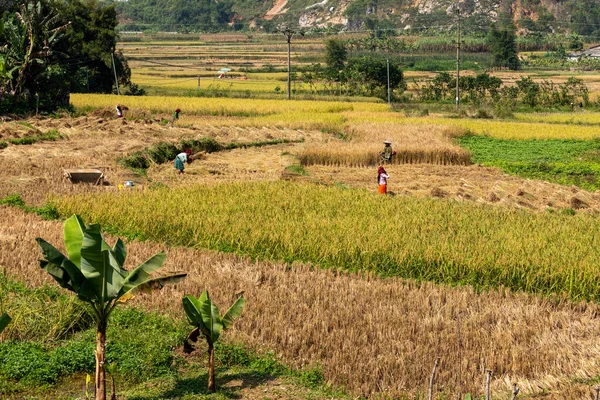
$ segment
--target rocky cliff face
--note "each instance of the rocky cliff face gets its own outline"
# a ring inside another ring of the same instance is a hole
[[[268,0],[272,5],[268,19],[277,18],[295,21],[302,27],[320,27],[342,25],[349,29],[359,29],[364,26],[367,21],[386,21],[389,27],[408,28],[419,26],[428,26],[435,27],[449,24],[453,20],[456,10],[456,0],[324,0],[317,2],[298,0]],[[501,0],[459,0],[458,6],[463,17],[482,24],[488,24],[495,21],[501,15],[509,15],[518,26],[520,21],[524,19],[536,21],[542,13],[557,15],[562,12],[564,0],[519,0],[515,1]]]

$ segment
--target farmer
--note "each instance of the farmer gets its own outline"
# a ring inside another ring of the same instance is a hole
[[[179,174],[183,174],[184,172],[184,164],[187,163],[191,162],[191,158],[189,158],[191,155],[191,151],[192,150],[188,149],[184,152],[180,153],[176,156],[174,165],[176,170],[178,170]]]
[[[381,160],[385,163],[391,163],[392,157],[395,153],[392,148],[391,145],[391,141],[385,139],[384,144],[385,144],[384,151],[380,153]]]
[[[117,104],[116,107],[117,114],[117,118],[122,118],[123,116],[123,110],[120,104]]]
[[[175,121],[179,119],[179,113],[181,112],[180,108],[177,108],[175,111],[175,112],[172,118],[172,123],[174,124]]]
[[[387,194],[387,180],[389,176],[382,165],[380,165],[378,169],[378,175],[377,179],[378,183],[378,193],[381,194]]]

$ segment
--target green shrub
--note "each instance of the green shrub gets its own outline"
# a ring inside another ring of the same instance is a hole
[[[95,365],[95,360],[94,355],[95,345],[93,341],[84,341],[78,340],[57,348],[50,353],[50,363],[57,372],[59,376],[65,376],[80,372],[90,372],[94,371]]]
[[[58,212],[53,204],[47,203],[40,207],[33,207],[27,206],[20,196],[17,194],[13,194],[1,199],[0,200],[0,205],[7,205],[19,208],[27,212],[33,212],[41,217],[46,220],[54,220],[59,218]]]
[[[41,344],[24,342],[22,343],[8,342],[0,343],[0,375],[6,377],[4,378],[31,383],[44,384],[57,382],[58,376],[57,371],[50,362],[50,356]]]
[[[259,358],[255,358],[250,365],[250,368],[263,375],[277,375],[283,373],[286,369],[283,365],[276,360],[274,354],[269,352],[263,356]]]
[[[175,156],[179,153],[179,149],[174,145],[170,143],[165,142],[161,142],[154,145],[147,149],[146,153],[149,158],[156,163],[164,163],[175,158]]]
[[[112,316],[108,332],[108,337],[119,337],[118,341],[108,341],[106,349],[107,363],[115,363],[117,372],[129,380],[135,381],[174,373],[174,356],[173,349],[181,345],[186,335],[185,325],[168,318],[134,309],[116,309]],[[65,344],[54,347],[50,344],[45,344],[38,342],[24,342],[8,341],[0,344],[0,377],[18,382],[36,385],[51,384],[55,383],[62,377],[81,372],[92,373],[95,367],[95,329],[88,329],[74,335]],[[57,307],[56,301],[51,307]]]
[[[325,378],[321,368],[319,367],[307,369],[298,372],[298,376],[300,381],[304,386],[312,388],[316,388],[321,385],[325,382]]]
[[[295,174],[298,174],[304,176],[308,175],[308,174],[304,167],[301,165],[294,164],[286,167],[285,170]]]

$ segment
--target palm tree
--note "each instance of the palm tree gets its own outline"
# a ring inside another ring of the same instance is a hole
[[[229,329],[233,324],[233,319],[239,317],[243,309],[245,302],[244,296],[240,296],[236,301],[221,318],[218,308],[211,300],[207,291],[204,291],[198,299],[190,295],[183,297],[183,306],[189,321],[189,323],[196,328],[189,334],[183,349],[188,353],[192,352],[194,349],[189,342],[196,342],[201,333],[208,343],[209,363],[208,386],[209,391],[213,393],[216,391],[214,372],[214,345],[219,338],[223,330]]]
[[[187,274],[178,274],[156,278],[149,278],[151,274],[162,266],[166,256],[164,252],[158,253],[139,266],[130,271],[123,269],[127,252],[122,240],[118,239],[112,248],[105,242],[99,224],[85,226],[79,215],[74,215],[64,222],[64,240],[68,258],[42,238],[35,238],[41,248],[44,259],[40,261],[40,267],[47,272],[63,287],[75,293],[79,299],[89,304],[96,322],[96,349],[95,400],[106,400],[105,357],[106,329],[109,317],[120,299],[134,291],[155,286],[162,287],[165,283],[181,281]]]

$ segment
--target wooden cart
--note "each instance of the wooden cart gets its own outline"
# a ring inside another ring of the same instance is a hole
[[[64,177],[74,184],[77,183],[90,183],[96,185],[103,185],[104,181],[104,176],[102,171],[95,169],[64,169]]]

